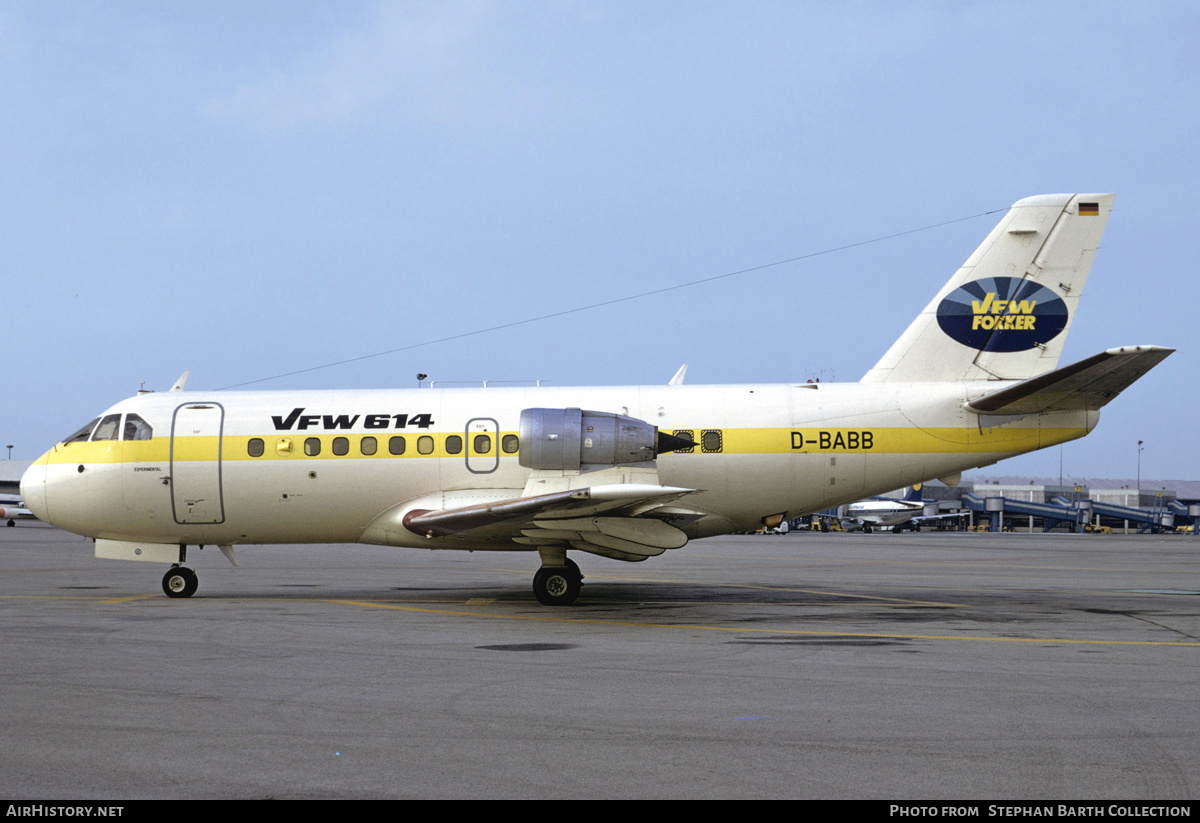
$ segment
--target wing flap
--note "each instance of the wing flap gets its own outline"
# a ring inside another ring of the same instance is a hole
[[[594,553],[605,554],[604,549],[615,551],[625,555],[644,557],[656,556],[664,553],[665,549],[612,537],[598,532],[583,533],[581,541],[571,541],[571,545],[576,548]]]
[[[1125,389],[1172,353],[1174,349],[1152,346],[1135,346],[1111,349],[1080,361],[971,400],[964,407],[969,411],[983,415],[1026,415],[1055,411],[1100,409]]]
[[[535,521],[540,531],[556,534],[582,535],[585,539],[606,546],[605,542],[592,540],[592,536],[598,534],[618,540],[661,549],[681,548],[689,540],[684,532],[660,520],[649,518],[623,517],[592,517],[590,518],[550,519],[539,518]],[[529,536],[537,536],[531,529],[523,533]]]

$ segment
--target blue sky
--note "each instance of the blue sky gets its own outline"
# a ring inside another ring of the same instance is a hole
[[[1071,362],[1116,345],[1155,343],[1180,350],[1106,409],[1096,433],[1063,449],[1068,476],[1133,477],[1140,438],[1143,477],[1195,478],[1194,404],[1200,291],[1192,260],[1200,7],[1193,3],[1039,2],[554,2],[122,3],[7,0],[0,8],[0,226],[10,377],[0,405],[0,435],[26,460],[141,385],[163,391],[187,368],[192,390],[228,386],[571,309],[993,211],[1033,193],[1115,191],[1119,196],[1062,361]],[[257,384],[259,388],[413,387],[417,371],[444,380],[541,378],[559,385],[663,383],[686,361],[689,382],[858,381],[996,222],[992,214],[671,292]],[[1060,452],[1056,448],[997,466],[1003,473],[1057,476]]]

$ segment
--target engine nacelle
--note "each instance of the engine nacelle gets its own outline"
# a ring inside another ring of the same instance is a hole
[[[521,412],[519,462],[522,467],[541,470],[578,470],[584,465],[604,466],[647,461],[655,458],[658,451],[658,429],[645,421],[617,414],[569,408],[559,409],[533,408]]]

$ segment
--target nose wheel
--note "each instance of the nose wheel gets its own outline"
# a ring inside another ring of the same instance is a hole
[[[573,604],[580,594],[583,576],[576,563],[569,558],[565,558],[566,566],[543,566],[535,574],[533,582],[533,591],[539,603],[549,606],[565,606]]]
[[[184,598],[191,597],[196,591],[198,587],[198,577],[194,571],[187,567],[175,566],[170,569],[163,578],[162,585],[165,594],[171,598]]]

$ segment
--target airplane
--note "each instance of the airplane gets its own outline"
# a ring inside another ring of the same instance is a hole
[[[870,533],[873,527],[890,527],[893,532],[898,533],[908,527],[919,531],[919,524],[933,520],[965,517],[965,513],[952,513],[923,516],[924,504],[921,493],[922,483],[916,483],[908,488],[902,498],[877,497],[853,503],[846,507],[845,516],[841,520],[842,527],[849,530],[860,528],[866,533]]]
[[[853,503],[846,507],[845,515],[842,519],[844,528],[848,525],[862,528],[864,532],[869,533],[873,527],[889,526],[894,528],[910,522],[924,507],[921,494],[921,484],[917,483],[907,489],[905,495],[900,499],[880,497]]]
[[[962,471],[1083,437],[1098,424],[1099,409],[1175,350],[1156,346],[1115,347],[1061,368],[1058,362],[1114,199],[1112,194],[1031,196],[1016,203],[860,382],[684,386],[681,374],[663,386],[430,388],[358,391],[185,391],[186,374],[167,392],[144,392],[116,404],[42,455],[24,474],[20,489],[30,511],[49,524],[95,539],[96,557],[169,563],[161,586],[169,597],[190,597],[198,588],[197,574],[186,564],[188,546],[216,545],[236,566],[235,550],[253,544],[362,543],[411,548],[537,552],[540,562],[532,587],[540,604],[569,605],[578,600],[583,575],[568,551],[635,563],[681,548],[691,540],[750,530],[938,477],[953,486]]]
[[[36,519],[30,510],[22,506],[19,500],[8,501],[0,500],[0,520],[6,521],[7,527],[14,527],[16,519]]]

